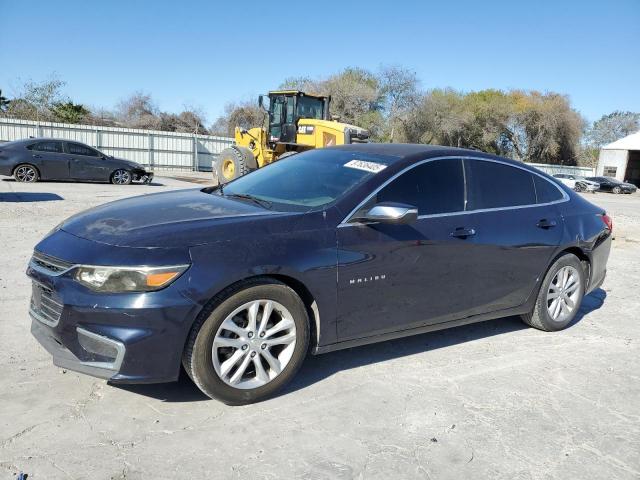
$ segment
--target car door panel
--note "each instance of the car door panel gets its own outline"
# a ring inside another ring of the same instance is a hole
[[[476,278],[467,271],[475,255],[473,251],[474,244],[450,234],[468,222],[467,215],[420,218],[414,225],[361,225],[347,226],[338,229],[338,302],[339,306],[338,337],[343,340],[411,328],[468,316],[474,307],[465,292],[476,288]]]
[[[477,225],[475,235],[469,241],[474,244],[474,255],[472,268],[479,288],[469,291],[469,302],[475,305],[472,314],[482,314],[515,307],[523,304],[529,297],[561,240],[563,227],[561,217],[556,207],[548,205],[472,213],[468,223]]]
[[[62,149],[62,142],[58,141],[44,141],[37,143],[27,150],[28,154],[23,163],[31,163],[38,168],[42,179],[62,180],[69,178],[69,167],[68,160]]]
[[[475,253],[473,268],[480,288],[469,293],[475,306],[474,314],[487,313],[520,306],[526,301],[551,256],[559,244],[562,236],[562,220],[556,205],[551,202],[563,196],[555,184],[525,169],[493,160],[470,159],[465,161],[465,173],[467,181],[467,208],[471,213],[470,223],[477,226],[476,233],[471,240]]]
[[[97,181],[104,181],[109,179],[110,169],[107,161],[96,151],[84,145],[67,142],[67,151],[69,158],[70,177],[76,180]],[[91,155],[82,154],[85,153],[94,153]]]

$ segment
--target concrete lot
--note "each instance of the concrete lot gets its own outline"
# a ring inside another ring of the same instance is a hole
[[[72,213],[116,198],[196,185],[160,177],[153,186],[123,186],[55,183],[21,184],[6,180],[0,181],[0,236],[5,255],[0,267],[0,372],[0,480],[24,471],[32,479],[125,479],[249,478],[380,479],[398,478],[579,479],[638,479],[640,468],[640,197],[599,194],[586,197],[612,211],[617,234],[609,264],[609,275],[602,288],[586,298],[577,321],[565,331],[553,334],[526,328],[516,317],[308,358],[293,385],[277,398],[253,406],[229,407],[204,397],[188,380],[162,385],[119,387],[52,366],[49,355],[30,337],[27,310],[31,284],[23,274],[33,247],[46,232]]]

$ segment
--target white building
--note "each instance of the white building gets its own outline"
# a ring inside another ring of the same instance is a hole
[[[627,181],[640,187],[640,131],[604,146],[600,151],[598,165],[596,171],[596,175],[600,175],[614,177],[622,181]]]

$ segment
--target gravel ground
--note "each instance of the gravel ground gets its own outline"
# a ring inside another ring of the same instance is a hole
[[[0,235],[6,256],[0,267],[0,325],[2,388],[0,395],[0,478],[12,479],[19,470],[29,474],[29,479],[311,478],[315,479],[464,478],[517,479],[640,479],[640,295],[640,234],[640,196],[588,195],[613,214],[617,236],[609,263],[609,275],[603,287],[585,299],[578,320],[566,331],[550,334],[527,328],[516,318],[509,318],[308,358],[293,384],[277,398],[252,406],[230,407],[204,397],[187,379],[164,385],[116,387],[99,380],[53,367],[49,356],[30,335],[27,311],[30,288],[24,271],[34,245],[49,229],[74,212],[117,198],[169,189],[195,187],[193,183],[159,177],[151,187],[53,183],[26,185],[0,180]]]

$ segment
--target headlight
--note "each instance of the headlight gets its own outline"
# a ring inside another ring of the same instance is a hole
[[[175,280],[187,269],[190,265],[180,265],[164,267],[127,267],[105,266],[79,266],[75,273],[75,280],[95,291],[112,293],[121,292],[144,292],[158,290],[167,286]]]

